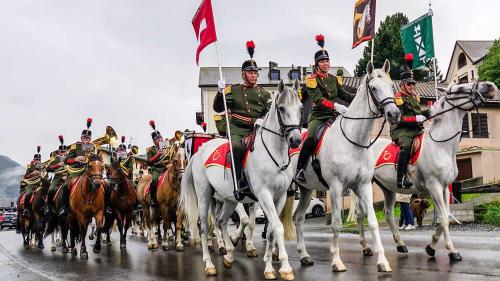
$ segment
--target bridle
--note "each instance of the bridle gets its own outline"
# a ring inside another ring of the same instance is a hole
[[[341,115],[340,126],[341,131],[344,137],[352,144],[359,147],[367,149],[371,147],[377,140],[380,136],[384,128],[386,122],[385,118],[379,131],[375,139],[367,145],[360,144],[350,139],[347,135],[342,124],[343,119],[354,120],[371,120],[385,117],[384,116],[385,110],[385,106],[389,104],[395,104],[395,100],[394,97],[386,97],[379,101],[369,84],[372,79],[374,78],[368,77],[365,80],[365,84],[368,106],[370,110],[373,115],[372,117],[350,117],[345,115]],[[372,110],[371,101],[375,106],[377,111]]]
[[[289,136],[292,131],[297,130],[300,132],[301,124],[285,124],[282,117],[281,112],[278,107],[277,102],[278,97],[281,93],[275,98],[274,104],[274,108],[277,113],[277,117],[280,128],[279,129],[279,133],[264,126],[261,126],[260,134],[261,140],[266,151],[275,165],[282,171],[286,170],[290,164],[291,160],[289,153],[287,153],[288,157],[287,163],[283,165],[280,165],[273,155],[272,155],[263,138],[263,131],[267,131],[280,137],[285,139]],[[287,142],[287,152],[289,149],[289,145]]]
[[[478,91],[479,85],[479,81],[475,81],[472,88],[462,91],[459,93],[449,93],[445,95],[444,99],[451,107],[447,109],[435,114],[426,120],[424,121],[428,121],[455,109],[458,109],[464,111],[470,111],[471,109],[462,108],[465,105],[471,103],[473,104],[473,107],[479,115],[479,105],[474,102],[475,99],[479,98],[481,104],[485,102],[484,96]],[[429,135],[432,141],[440,143],[450,141],[459,135],[470,132],[471,130],[464,131],[460,130],[452,136],[441,140],[437,140],[433,138],[429,129]],[[467,98],[467,100],[457,105],[451,102],[454,101],[462,100]],[[450,97],[448,96],[455,95],[461,95],[464,94],[469,94],[466,96]],[[445,104],[442,104],[443,109]]]

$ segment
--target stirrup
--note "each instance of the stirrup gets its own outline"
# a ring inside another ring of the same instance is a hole
[[[111,207],[107,206],[105,210],[106,214],[109,215],[113,215],[113,213]]]
[[[60,210],[58,215],[61,216],[62,216],[66,215],[67,212],[66,207],[62,207]]]
[[[30,216],[30,211],[28,209],[24,209],[23,212],[23,216],[28,217]]]
[[[296,174],[294,178],[294,180],[295,182],[303,187],[305,187],[306,184],[307,186],[307,182],[305,174],[305,169],[300,169]]]

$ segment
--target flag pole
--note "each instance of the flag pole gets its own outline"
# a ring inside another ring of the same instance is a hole
[[[371,43],[371,60],[373,64],[374,47],[374,38],[372,38]]]
[[[233,150],[231,140],[231,136],[227,106],[226,100],[225,93],[222,93],[223,99],[225,116],[226,120],[226,127],[228,140],[229,144],[231,163],[231,173],[233,181],[233,190],[236,190],[236,185],[237,183],[235,170],[235,166],[233,154]],[[217,61],[219,72],[220,80],[223,80],[222,70],[219,57],[218,41],[215,41],[215,42]]]
[[[438,88],[437,81],[437,74],[436,63],[436,59],[435,54],[432,60],[433,60],[433,69],[434,75],[435,93],[435,100],[438,101],[438,93],[437,86]],[[428,13],[431,17],[432,19],[433,13],[431,6],[431,0],[429,0],[429,9]],[[433,33],[432,35],[433,38]],[[432,31],[433,32],[433,28]]]

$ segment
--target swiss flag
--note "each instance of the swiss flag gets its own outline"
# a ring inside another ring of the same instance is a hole
[[[198,65],[199,59],[199,55],[204,48],[208,45],[218,40],[216,33],[215,26],[212,9],[211,0],[202,0],[200,5],[192,20],[192,24],[196,34],[199,45],[196,52],[196,62]]]

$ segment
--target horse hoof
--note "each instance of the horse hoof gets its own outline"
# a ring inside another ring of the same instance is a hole
[[[152,250],[153,249],[153,245],[152,244],[148,244],[148,250]]]
[[[408,250],[406,246],[405,245],[403,246],[397,246],[397,252],[404,253],[408,253]]]
[[[224,255],[228,254],[227,253],[227,251],[225,247],[221,247],[218,249],[219,253],[219,254]]]
[[[120,249],[126,249],[126,244],[120,244]]]
[[[213,267],[205,269],[207,277],[208,276],[213,276],[217,275],[217,272],[215,267]]]
[[[223,264],[226,269],[230,269],[232,266],[232,262],[228,261],[224,256],[223,260]]]
[[[83,259],[88,259],[88,253],[86,252],[81,252],[80,254],[80,258]]]
[[[183,245],[179,245],[177,246],[176,247],[176,251],[180,252],[184,251],[184,246]]]
[[[69,252],[69,249],[64,247],[62,249],[62,253],[66,254],[67,253]]]
[[[377,264],[378,272],[392,272],[392,270],[388,263],[386,264],[380,263],[382,264]]]
[[[346,271],[346,267],[345,266],[342,262],[339,262],[333,265],[332,266],[332,270],[335,272],[342,272]]]
[[[39,244],[38,247],[38,249],[44,249],[45,248],[43,244]]]
[[[112,246],[112,242],[108,241],[107,243],[106,241],[106,246],[111,247]]]
[[[266,280],[276,280],[277,278],[277,277],[274,271],[270,271],[272,272],[264,272],[264,276]]]
[[[366,256],[373,256],[373,250],[372,252],[371,248],[367,247],[368,248],[363,249],[363,255]]]
[[[247,257],[251,258],[254,257],[258,257],[258,255],[255,249],[251,249],[253,250],[249,250],[247,253]]]
[[[237,245],[239,241],[239,240],[240,239],[231,237],[231,241],[233,245],[233,246],[237,246]]]
[[[169,245],[162,245],[162,249],[165,251],[171,250],[170,249]]]
[[[462,261],[462,259],[461,255],[457,252],[455,253],[449,253],[449,255],[450,261],[454,261],[452,262],[458,261]]]
[[[71,255],[73,256],[77,256],[77,252],[76,248],[72,248],[71,251]]]
[[[209,245],[208,248],[209,251],[212,252],[214,251],[214,246],[213,245]]]
[[[293,271],[289,271],[291,272],[280,272],[280,278],[283,280],[285,280],[289,281],[294,280],[294,276]]]
[[[300,259],[300,262],[302,266],[310,266],[314,265],[314,261],[309,257],[304,257]]]
[[[429,245],[427,245],[425,249],[426,253],[430,256],[434,257],[435,255],[435,249],[434,249]]]
[[[93,240],[94,239],[94,235],[89,235],[89,240]]]
[[[100,253],[101,249],[101,247],[98,247],[94,246],[93,248],[93,252],[97,254],[98,253]]]
[[[52,246],[50,250],[52,251],[50,252],[52,252],[56,251],[56,247],[54,246]]]
[[[278,255],[273,253],[272,256],[272,262],[279,262],[279,256]]]
[[[153,244],[152,247],[153,251],[154,250],[158,249],[158,245],[157,244]]]

